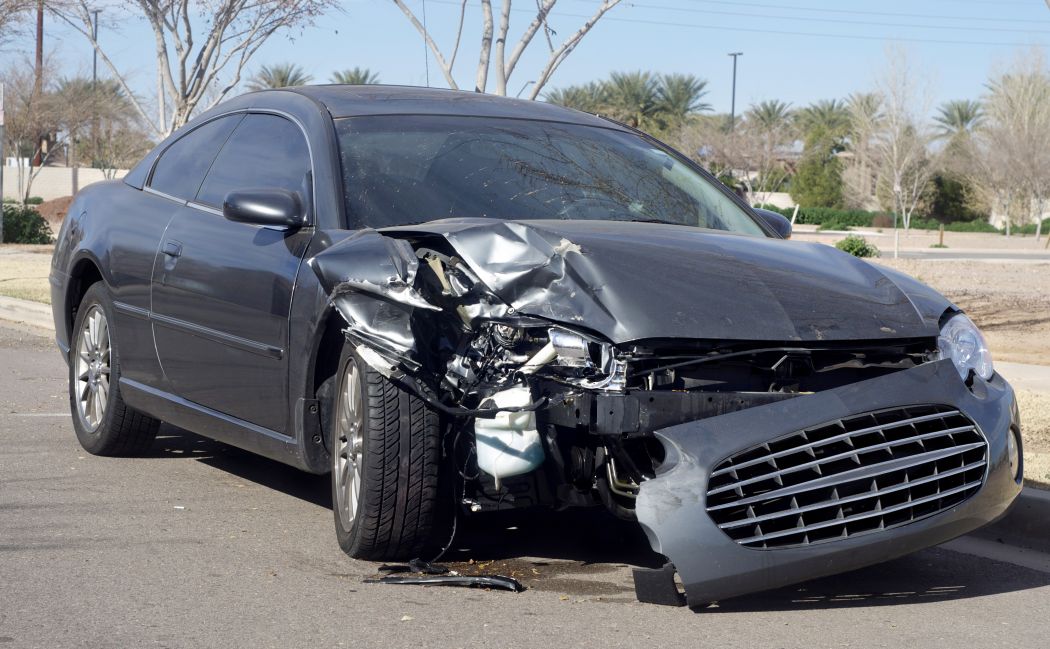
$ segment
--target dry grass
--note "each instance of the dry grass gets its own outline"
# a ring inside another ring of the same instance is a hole
[[[1020,410],[1024,458],[1024,471],[1027,483],[1044,488],[1050,488],[1050,393],[1030,391],[1019,391],[1017,395]]]
[[[0,249],[0,295],[50,304],[50,291],[48,281],[48,275],[50,271],[51,246],[44,246],[3,245]]]

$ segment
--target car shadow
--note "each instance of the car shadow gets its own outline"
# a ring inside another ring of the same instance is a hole
[[[315,475],[235,447],[165,424],[161,428],[151,450],[145,457],[156,458],[182,458],[195,460],[243,479],[286,494],[322,508],[331,509],[331,495],[328,475]]]
[[[645,535],[637,525],[617,519],[600,508],[560,510],[508,510],[460,517],[454,541],[440,561],[456,568],[491,565],[492,571],[524,571],[527,587],[582,597],[601,595],[603,601],[624,602],[633,600],[629,579],[621,566],[655,568],[664,564],[664,558],[651,549]],[[708,614],[756,611],[782,611],[898,605],[931,601],[959,600],[1050,586],[1050,574],[939,548],[932,548],[883,564],[752,595],[734,598],[694,610]],[[163,426],[149,458],[189,458],[322,508],[331,508],[329,477],[314,475],[171,426]]]

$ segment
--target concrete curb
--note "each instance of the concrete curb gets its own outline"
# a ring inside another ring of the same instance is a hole
[[[1005,516],[993,523],[973,533],[972,536],[994,541],[1015,547],[1046,553],[1050,553],[1050,492],[1026,486]]]
[[[0,319],[15,322],[24,323],[37,328],[54,332],[54,322],[50,305],[0,295]]]

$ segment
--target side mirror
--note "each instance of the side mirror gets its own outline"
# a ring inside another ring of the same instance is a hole
[[[223,203],[223,216],[230,221],[246,223],[263,226],[272,226],[290,228],[298,228],[304,225],[305,218],[303,201],[299,193],[278,189],[249,189],[233,191],[227,194]]]
[[[773,230],[784,239],[788,239],[791,237],[792,227],[790,220],[785,217],[781,214],[769,210],[758,208],[753,208],[754,212]]]

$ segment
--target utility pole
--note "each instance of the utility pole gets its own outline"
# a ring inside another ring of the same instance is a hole
[[[98,44],[98,17],[100,10],[96,9],[91,11],[93,18],[92,33],[93,55],[91,108],[92,112],[91,133],[90,132],[92,157],[91,163],[93,167],[99,148],[98,134],[99,126],[98,107],[99,100],[97,84],[97,56],[98,52],[97,47],[93,47]],[[79,179],[77,175],[74,176],[74,194],[79,188]],[[76,142],[74,141],[70,144],[75,148]],[[79,173],[74,170],[74,174]]]
[[[735,121],[735,100],[736,88],[737,66],[737,60],[739,56],[743,55],[743,52],[733,52],[727,54],[733,58],[732,94],[731,104],[730,131],[734,131]]]
[[[93,44],[98,43],[98,16],[101,10],[97,9],[90,11],[93,15]],[[97,49],[93,47],[93,72],[92,76],[93,86],[97,83]]]
[[[4,84],[0,81],[0,243],[3,243],[3,189],[4,167],[5,162],[4,153]]]
[[[44,0],[38,0],[36,23],[36,37],[34,83],[33,105],[37,105],[42,94],[43,82],[42,78],[43,72],[43,42],[44,20]],[[37,134],[37,145],[38,151],[29,166],[38,166],[42,163],[46,134]]]

